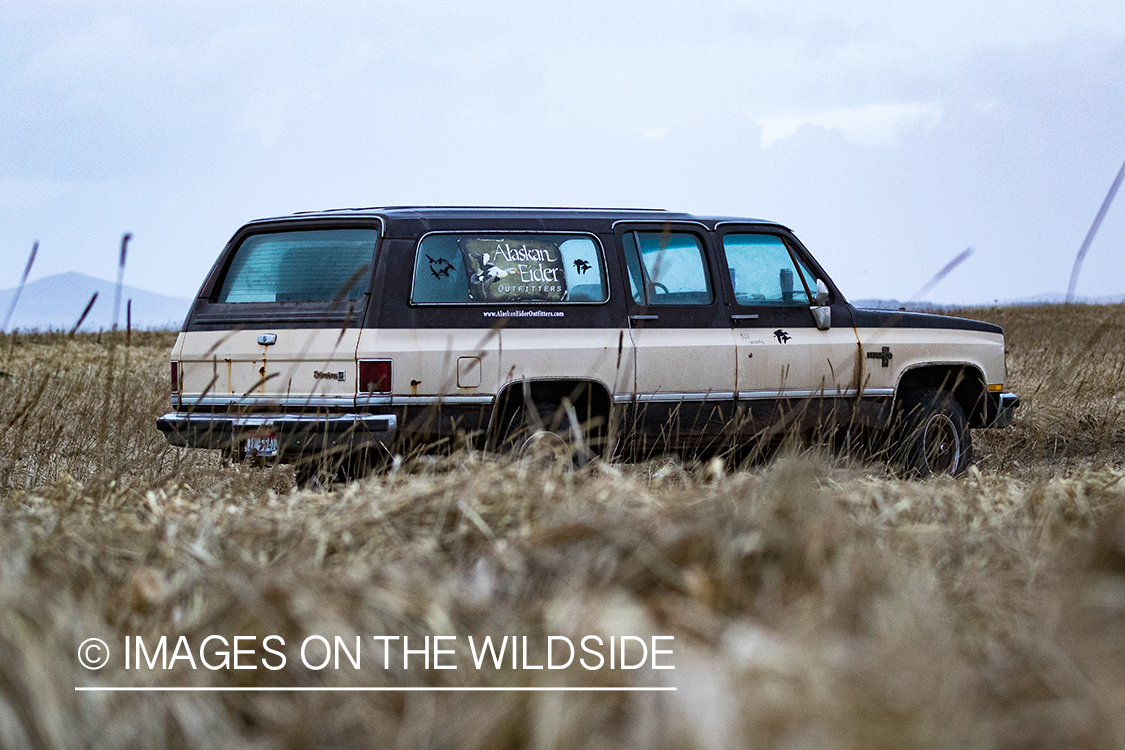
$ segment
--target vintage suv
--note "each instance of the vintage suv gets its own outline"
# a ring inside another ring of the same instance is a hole
[[[918,474],[962,472],[972,457],[970,428],[1008,426],[1019,399],[1006,391],[1003,329],[993,324],[937,315],[853,308],[789,229],[768,221],[631,209],[396,207],[333,210],[252,221],[234,233],[201,287],[171,354],[172,411],[157,421],[169,443],[291,461],[306,457],[400,454],[415,448],[524,448],[538,441],[565,443],[581,458],[598,451],[633,457],[656,451],[740,446],[818,430],[880,438],[896,462]]]

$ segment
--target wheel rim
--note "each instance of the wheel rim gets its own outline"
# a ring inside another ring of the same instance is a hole
[[[954,421],[947,414],[934,414],[927,419],[922,436],[921,454],[927,468],[931,473],[954,475],[959,465],[961,453],[961,438]]]
[[[539,430],[527,437],[518,449],[517,454],[521,462],[543,466],[557,464],[562,464],[571,460],[572,448],[568,442],[559,434],[549,430]]]

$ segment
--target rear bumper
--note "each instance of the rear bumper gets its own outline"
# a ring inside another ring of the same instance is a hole
[[[987,426],[990,427],[1001,428],[1010,426],[1016,409],[1020,406],[1020,398],[1013,393],[1004,392],[989,394],[993,401],[990,411],[994,416]]]
[[[398,420],[395,414],[236,414],[171,412],[157,419],[157,426],[171,445],[196,448],[233,448],[252,435],[270,432],[277,436],[279,453],[284,456],[341,448],[360,448],[378,445],[391,446],[397,434]]]

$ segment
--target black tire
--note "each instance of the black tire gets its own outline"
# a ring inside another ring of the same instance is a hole
[[[569,401],[565,399],[562,404],[543,402],[534,403],[533,409],[523,408],[513,418],[504,444],[518,460],[546,465],[557,464],[580,469],[591,461],[591,457],[582,428]]]
[[[972,460],[972,445],[968,421],[961,406],[948,392],[935,388],[920,388],[904,391],[900,397],[895,416],[892,454],[907,473],[921,477],[936,475],[956,476],[965,471]]]

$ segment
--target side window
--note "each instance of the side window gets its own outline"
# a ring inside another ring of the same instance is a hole
[[[458,244],[459,237],[455,235],[429,235],[420,243],[415,261],[412,301],[416,303],[469,303],[468,281]]]
[[[816,280],[814,276],[804,264],[795,264],[793,258],[781,237],[768,234],[729,234],[722,238],[736,303],[743,305],[809,305],[812,301],[809,294],[815,294]]]
[[[418,247],[411,300],[413,304],[560,303],[603,303],[609,298],[605,269],[599,246],[592,237],[579,235],[511,234],[432,234],[423,238]]]
[[[703,249],[697,236],[690,233],[662,232],[628,232],[623,237],[631,294],[637,303],[647,305],[709,305],[714,299]]]

